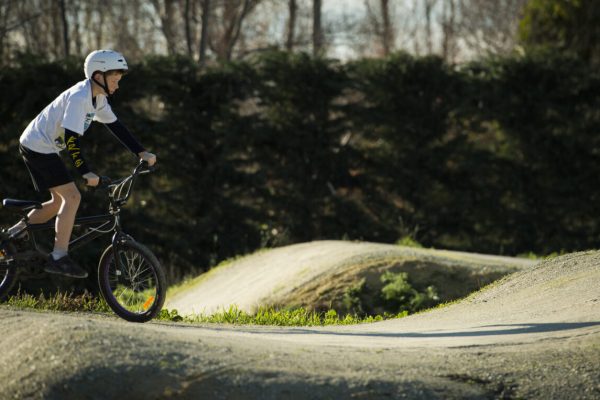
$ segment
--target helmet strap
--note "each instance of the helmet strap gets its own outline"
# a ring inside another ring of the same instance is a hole
[[[102,72],[102,75],[104,79],[104,83],[103,85],[100,81],[96,80],[94,76],[92,76],[92,80],[102,88],[105,92],[107,98],[110,98],[111,96],[109,91],[106,77],[106,72]]]

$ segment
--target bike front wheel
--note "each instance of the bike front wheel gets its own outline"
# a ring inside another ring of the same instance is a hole
[[[118,244],[116,249],[111,245],[104,251],[99,263],[98,277],[100,291],[110,308],[120,317],[130,322],[147,322],[156,316],[161,310],[165,300],[166,286],[166,279],[162,268],[158,260],[150,250],[141,244],[134,241],[129,240]]]
[[[14,246],[8,242],[0,242],[0,300],[4,299],[4,297],[8,295],[17,280],[17,270],[12,256],[15,252]]]

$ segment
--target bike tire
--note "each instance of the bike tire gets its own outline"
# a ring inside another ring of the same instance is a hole
[[[4,299],[10,292],[17,280],[18,276],[18,272],[15,263],[11,260],[12,256],[16,251],[14,245],[8,242],[0,243],[0,301]]]
[[[115,252],[112,244],[107,247],[100,259],[98,273],[99,290],[111,309],[120,317],[128,321],[142,323],[153,319],[161,310],[165,300],[166,288],[166,278],[160,263],[151,251],[143,245],[132,240],[128,240],[117,245],[117,252],[121,262],[121,269],[117,269],[115,261]],[[140,274],[139,282],[133,282]]]

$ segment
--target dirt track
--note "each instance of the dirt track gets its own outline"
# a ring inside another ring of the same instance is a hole
[[[178,310],[181,315],[200,313],[209,314],[235,305],[242,310],[251,312],[260,305],[276,304],[288,306],[306,303],[313,304],[322,300],[322,293],[332,291],[335,287],[346,288],[351,284],[345,280],[356,278],[356,274],[371,272],[378,279],[382,272],[377,266],[400,264],[418,264],[420,271],[410,270],[411,277],[418,273],[422,275],[430,271],[427,281],[435,275],[447,274],[441,281],[446,285],[450,284],[453,276],[468,279],[470,274],[485,279],[486,275],[495,275],[495,279],[506,274],[532,267],[536,263],[530,260],[442,250],[411,248],[379,243],[336,241],[316,241],[293,245],[257,253],[212,270],[167,299],[166,308]],[[464,287],[468,283],[463,281],[454,283]]]
[[[158,323],[134,325],[103,316],[25,312],[0,308],[3,333],[0,337],[0,381],[3,398],[132,398],[136,399],[169,398],[263,398],[267,399],[342,398],[533,398],[600,399],[600,251],[568,255],[512,275],[490,289],[451,306],[403,319],[350,327],[304,328],[242,327],[209,325],[200,327]]]

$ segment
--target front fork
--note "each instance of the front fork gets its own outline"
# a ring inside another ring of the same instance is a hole
[[[133,237],[121,231],[122,230],[117,230],[114,234],[112,238],[112,244],[113,256],[115,261],[115,265],[117,273],[120,274],[121,268],[121,259],[119,256],[119,248],[123,246],[126,242],[130,241],[134,241]]]

